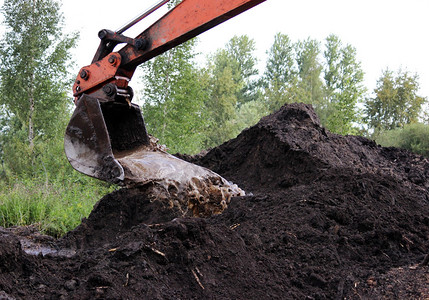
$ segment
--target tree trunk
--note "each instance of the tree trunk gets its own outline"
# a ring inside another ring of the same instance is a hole
[[[32,150],[34,146],[34,131],[33,118],[35,106],[34,105],[34,98],[31,92],[29,99],[29,115],[28,124],[29,128],[28,135],[29,145]]]
[[[28,127],[29,125],[28,137],[30,149],[33,151],[34,145],[34,122],[33,120],[35,107],[34,90],[35,74],[33,69],[31,76],[28,92],[29,106],[29,110]],[[31,16],[33,26],[35,23],[34,14],[35,1],[33,0],[33,1]],[[31,68],[34,68],[34,57],[35,56],[31,57]]]

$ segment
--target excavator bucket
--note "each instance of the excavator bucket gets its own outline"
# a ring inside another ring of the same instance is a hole
[[[219,175],[210,170],[182,160],[166,152],[154,139],[150,139],[146,131],[142,115],[138,106],[114,102],[106,102],[85,94],[79,100],[66,130],[65,139],[65,152],[69,161],[74,168],[84,174],[112,183],[119,183],[128,187],[145,186],[151,199],[163,199],[173,206],[177,207],[184,215],[207,216],[220,213],[224,210],[232,197],[244,195],[243,191],[236,185],[226,180]]]
[[[64,146],[66,155],[71,165],[77,170],[86,175],[97,178],[101,180],[113,183],[118,183],[124,180],[124,169],[115,157],[114,153],[131,150],[143,145],[149,145],[149,140],[142,115],[139,107],[133,104],[132,105],[114,102],[103,102],[91,96],[84,94],[77,102],[75,110],[66,129]]]

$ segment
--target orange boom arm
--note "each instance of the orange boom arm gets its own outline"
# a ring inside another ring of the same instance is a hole
[[[73,88],[73,94],[77,98],[84,93],[91,94],[100,89],[108,83],[112,83],[121,89],[126,89],[129,81],[138,65],[164,52],[237,15],[259,4],[266,0],[183,0],[182,2],[134,39],[127,38],[119,34],[104,30],[100,32],[100,38],[106,40],[105,44],[111,44],[106,47],[99,48],[92,64],[81,69]],[[119,42],[129,43],[116,53],[110,53]]]

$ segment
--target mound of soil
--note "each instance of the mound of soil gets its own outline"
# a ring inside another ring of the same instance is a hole
[[[150,198],[145,187],[118,190],[102,198],[82,224],[59,240],[43,236],[31,228],[0,229],[0,299],[314,299],[426,299],[429,295],[429,270],[428,266],[429,240],[429,161],[423,157],[398,149],[380,147],[370,140],[360,137],[335,135],[322,128],[311,106],[300,104],[286,105],[275,113],[262,119],[258,124],[244,131],[236,138],[203,154],[191,157],[181,154],[181,158],[211,169],[237,184],[247,192],[247,196],[233,198],[224,213],[206,218],[190,218],[164,202]]]

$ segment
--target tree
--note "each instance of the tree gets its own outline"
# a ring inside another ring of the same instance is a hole
[[[240,105],[253,100],[257,99],[257,91],[258,87],[256,77],[260,71],[256,68],[257,60],[254,56],[255,46],[255,42],[246,35],[241,36],[235,36],[227,43],[225,51],[221,57],[225,60],[221,61],[218,57],[217,66],[218,68],[222,69],[227,67],[231,69],[234,82],[238,85],[241,85],[241,89],[237,91],[236,95],[237,99],[237,104]]]
[[[319,61],[320,49],[319,41],[308,39],[307,40],[299,41],[295,44],[296,58],[298,69],[298,82],[297,101],[312,104],[317,109],[322,102],[323,96],[323,83],[321,79],[322,67]]]
[[[194,38],[152,59],[141,66],[144,70],[142,78],[144,86],[143,91],[143,112],[147,129],[149,133],[157,138],[168,147],[171,152],[194,153],[199,152],[202,148],[204,134],[207,124],[204,105],[207,98],[207,75],[196,67],[195,59],[197,55],[195,49],[198,39]],[[168,3],[170,9],[180,3],[180,0],[175,0]]]
[[[343,46],[339,38],[334,35],[329,35],[326,40],[326,50],[324,51],[325,65],[324,73],[325,87],[325,101],[321,115],[322,122],[330,131],[342,134],[349,134],[354,133],[354,126],[359,120],[360,115],[357,108],[358,102],[363,102],[363,98],[366,90],[363,84],[364,74],[361,67],[361,63],[356,59],[356,49],[350,45]]]
[[[204,103],[207,97],[207,92],[204,88],[204,74],[194,65],[196,39],[193,39],[160,55],[143,65],[144,71],[143,79],[144,83],[143,98],[144,102],[143,111],[147,128],[150,133],[165,143],[172,152],[178,152],[195,153],[201,150],[204,130],[206,125]]]
[[[268,52],[267,50],[268,57],[264,74],[262,79],[264,88],[265,100],[267,102],[269,110],[272,112],[278,109],[285,103],[291,103],[295,100],[294,92],[297,82],[297,73],[294,48],[293,44],[288,36],[280,33],[277,33],[274,38],[274,42]]]
[[[75,44],[78,34],[66,35],[62,33],[63,19],[59,3],[52,0],[5,0],[2,9],[6,31],[2,39],[0,47],[0,55],[2,63],[0,67],[0,103],[2,107],[2,121],[4,125],[0,134],[1,154],[7,170],[20,177],[27,175],[32,178],[41,173],[43,178],[49,178],[48,173],[57,178],[59,170],[58,164],[67,169],[68,162],[59,150],[63,142],[63,134],[68,117],[71,102],[67,95],[71,82],[68,78],[68,70],[71,55],[70,50]]]
[[[329,35],[326,39],[324,55],[325,60],[325,64],[324,77],[326,88],[326,93],[329,98],[335,93],[338,87],[338,83],[340,80],[340,75],[341,53],[341,42],[338,37],[334,35]]]
[[[207,69],[209,73],[209,97],[206,102],[207,116],[209,121],[206,133],[205,147],[213,147],[237,135],[242,128],[238,128],[236,120],[237,112],[242,105],[255,101],[259,98],[258,88],[258,83],[255,77],[258,73],[256,66],[257,59],[252,55],[255,49],[253,40],[246,36],[235,36],[229,41],[224,49],[217,50],[215,54],[209,58]]]
[[[208,65],[207,70],[209,78],[209,96],[206,102],[206,108],[208,120],[208,126],[205,132],[205,136],[204,147],[213,147],[218,145],[232,137],[234,133],[228,123],[235,118],[235,111],[238,104],[238,100],[237,96],[243,87],[242,82],[235,79],[234,72],[235,65],[228,58],[228,52],[224,49],[220,49],[212,56]]]
[[[237,108],[234,115],[234,118],[229,120],[226,127],[229,128],[234,136],[238,135],[243,129],[254,125],[263,117],[270,113],[266,105],[262,100],[258,99],[258,100],[251,101],[244,104]]]
[[[18,124],[23,127],[13,129],[26,131],[28,145],[32,148],[36,137],[48,138],[58,133],[59,126],[54,126],[60,118],[67,118],[68,100],[65,91],[70,83],[68,73],[70,54],[69,50],[75,45],[77,35],[66,36],[62,34],[63,19],[59,3],[53,0],[5,0],[2,9],[4,16],[7,31],[1,44],[0,53],[2,64],[0,68],[1,81],[0,86],[0,102],[8,112],[19,120]]]
[[[417,121],[421,112],[423,105],[427,102],[427,98],[423,97],[417,95],[419,89],[418,76],[417,74],[412,75],[407,72],[399,70],[396,75],[391,71],[387,69],[378,80],[377,85],[374,91],[374,97],[366,99],[364,111],[365,113],[365,120],[369,127],[376,133],[385,130],[391,130],[397,128],[402,128],[405,124],[409,124]]]

